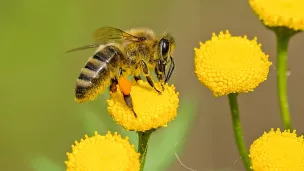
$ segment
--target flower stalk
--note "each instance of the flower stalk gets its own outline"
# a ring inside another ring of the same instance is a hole
[[[280,111],[283,122],[284,128],[286,129],[290,129],[292,128],[291,123],[288,100],[287,89],[287,72],[288,72],[287,68],[287,64],[288,58],[287,59],[288,49],[288,44],[290,39],[295,33],[296,32],[288,29],[289,28],[280,27],[279,27],[271,29],[276,33],[277,43],[277,68],[276,66],[277,72],[277,86],[279,99]]]
[[[154,130],[150,130],[143,132],[139,131],[137,132],[138,134],[138,152],[141,154],[139,159],[140,163],[140,171],[143,171],[144,169],[146,157],[148,149],[148,145],[149,141],[151,135]]]
[[[228,94],[229,103],[230,107],[232,123],[233,124],[233,128],[235,139],[239,153],[240,153],[243,163],[246,169],[249,171],[251,170],[251,165],[250,160],[248,155],[248,151],[245,144],[243,137],[242,129],[240,120],[240,116],[238,104],[237,99],[238,93],[230,93],[232,94]]]
[[[287,92],[287,57],[288,43],[290,38],[289,36],[285,36],[278,34],[276,34],[277,38],[277,86],[278,90],[279,102],[281,114],[281,116],[283,120],[284,128],[286,129],[290,129],[291,127],[290,117],[288,101]]]

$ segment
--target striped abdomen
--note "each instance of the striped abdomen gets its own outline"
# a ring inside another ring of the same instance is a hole
[[[80,102],[84,102],[89,101],[94,99],[105,90],[105,88],[109,86],[112,77],[116,76],[119,70],[119,64],[123,59],[124,57],[120,49],[115,46],[110,45],[104,47],[96,53],[90,58],[85,66],[81,71],[76,83],[76,87],[75,91],[76,95],[76,101]]]

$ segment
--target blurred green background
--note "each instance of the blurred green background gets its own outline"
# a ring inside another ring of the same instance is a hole
[[[193,62],[194,48],[199,46],[199,41],[205,41],[211,37],[211,33],[229,29],[232,35],[242,35],[247,34],[249,38],[258,37],[258,41],[262,43],[263,50],[270,55],[270,60],[275,63],[275,38],[273,33],[265,29],[253,13],[246,0],[228,1],[224,0],[195,0],[183,1],[171,0],[163,1],[159,0],[149,1],[130,0],[126,1],[121,0],[105,1],[99,0],[85,1],[73,0],[59,1],[17,0],[13,1],[3,0],[0,2],[1,14],[1,83],[1,121],[0,164],[1,170],[12,171],[48,170],[57,171],[65,169],[66,152],[71,150],[71,144],[87,133],[91,135],[95,129],[104,134],[107,130],[118,131],[125,135],[131,136],[133,144],[137,144],[135,134],[121,130],[106,113],[106,95],[91,103],[83,104],[77,104],[74,100],[74,89],[76,78],[90,55],[95,51],[93,49],[66,54],[69,49],[92,43],[92,32],[96,29],[103,26],[111,26],[123,29],[128,29],[134,27],[148,27],[152,29],[159,35],[164,31],[170,31],[176,38],[177,46],[174,57],[176,62],[176,69],[171,82],[175,84],[180,93],[181,103],[178,116],[174,122],[170,123],[168,128],[162,129],[152,135],[151,144],[146,166],[147,170],[187,170],[177,160],[174,156],[175,150],[184,164],[196,170],[243,170],[243,166],[234,142],[228,104],[226,97],[214,98],[209,90],[200,84],[193,73]],[[271,66],[268,80],[258,87],[255,92],[239,96],[240,107],[245,139],[248,146],[265,131],[273,127],[282,127],[277,102],[275,83],[275,68]],[[300,132],[304,132],[303,119],[302,91],[304,74],[301,68],[304,61],[302,50],[304,40],[304,34],[299,34],[291,39],[289,56],[291,73],[289,80],[289,96],[293,125]]]

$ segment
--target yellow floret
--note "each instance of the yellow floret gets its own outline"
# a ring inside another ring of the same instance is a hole
[[[131,91],[132,102],[137,116],[136,118],[133,113],[126,104],[122,94],[118,87],[117,93],[111,93],[111,99],[108,100],[108,112],[118,124],[122,125],[126,130],[143,131],[150,130],[156,128],[162,127],[166,127],[169,122],[175,119],[177,113],[177,109],[179,101],[178,95],[179,93],[175,92],[175,87],[167,84],[164,87],[165,89],[160,96],[148,83],[140,80],[138,83],[133,83]],[[155,83],[157,87],[161,87],[159,83]]]
[[[140,154],[136,152],[134,146],[129,143],[129,138],[127,137],[124,139],[116,133],[112,135],[109,131],[106,136],[102,136],[95,132],[95,135],[91,137],[85,136],[85,139],[81,139],[80,142],[75,141],[75,145],[72,145],[72,153],[67,153],[68,159],[65,163],[67,167],[67,171],[128,171],[139,171],[140,164],[139,159]]]
[[[250,148],[250,155],[252,166],[253,171],[304,171],[304,141],[303,136],[297,138],[296,131],[290,132],[290,130],[282,132],[278,128],[276,132],[273,128],[269,133],[265,133],[258,139],[254,141]]]
[[[234,37],[230,35],[229,31],[226,31],[226,33],[220,32],[219,36],[216,36],[213,32],[212,39],[200,44],[200,49],[195,48],[195,56],[194,60],[195,66],[195,72],[200,82],[213,91],[214,96],[220,96],[232,93],[237,93],[253,91],[260,83],[267,79],[269,67],[272,63],[267,60],[269,56],[263,53],[261,49],[261,45],[257,43],[257,39],[248,40],[246,36],[242,37]]]
[[[249,2],[254,12],[256,13],[266,26],[273,27],[283,26],[297,31],[298,30],[304,30],[304,1],[302,0],[249,0]]]

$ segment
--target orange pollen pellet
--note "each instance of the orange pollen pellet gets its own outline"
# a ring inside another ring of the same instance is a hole
[[[118,80],[118,84],[121,92],[125,95],[129,95],[131,91],[131,82],[124,76],[120,76],[120,78]]]

